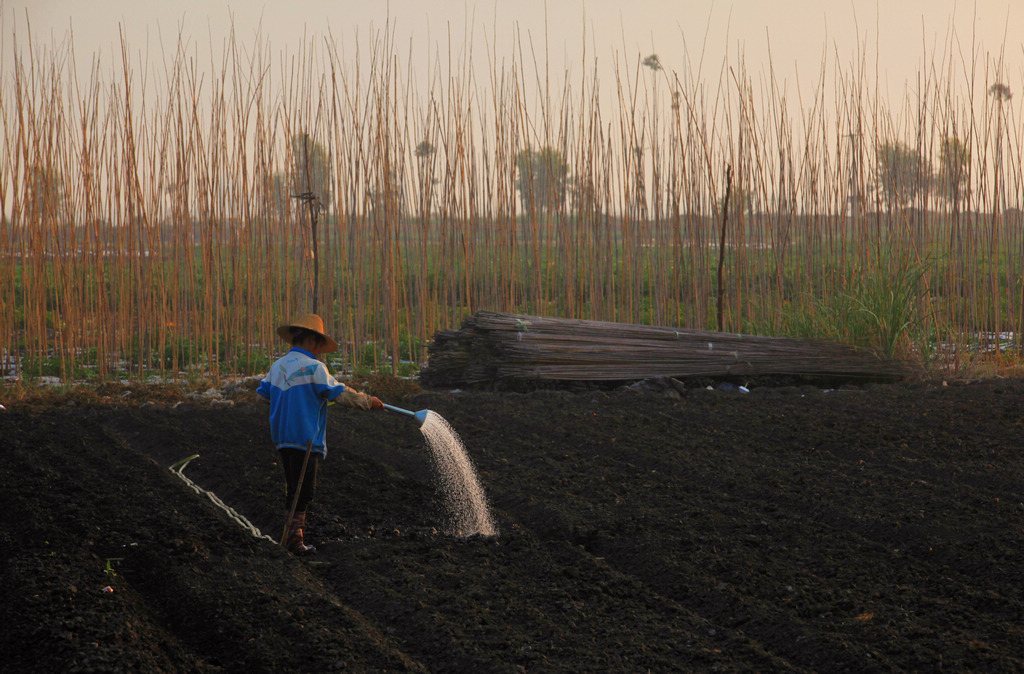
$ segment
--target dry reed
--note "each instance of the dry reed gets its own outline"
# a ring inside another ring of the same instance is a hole
[[[716,80],[697,75],[689,63],[669,64],[638,55],[615,64],[614,106],[604,105],[596,62],[584,63],[582,79],[547,72],[546,57],[519,41],[512,56],[488,52],[489,82],[475,79],[473,47],[403,63],[387,31],[370,42],[368,62],[346,63],[333,36],[310,40],[276,60],[260,35],[244,47],[230,34],[220,60],[202,68],[182,35],[157,78],[146,63],[134,65],[127,39],[117,69],[77,73],[69,46],[19,52],[0,82],[0,202],[0,358],[5,371],[48,372],[73,379],[93,367],[99,377],[258,370],[275,342],[273,324],[311,307],[316,290],[328,330],[340,336],[347,365],[393,370],[401,358],[423,363],[427,339],[479,309],[699,329],[713,325],[720,305],[723,331],[784,333],[796,316],[814,314],[864,279],[883,278],[925,260],[931,264],[915,300],[918,328],[934,343],[991,345],[1008,332],[1019,349],[1024,311],[1021,128],[1010,93],[1023,87],[997,62],[959,64],[950,54],[940,55],[907,98],[891,108],[871,87],[866,60],[833,66],[834,92],[828,97],[825,62],[809,97],[796,106],[771,72],[750,74],[743,62],[723,65]],[[564,158],[572,181],[550,208],[521,202],[515,158],[526,148],[551,148]],[[885,148],[910,148],[911,168],[881,163]],[[292,198],[306,191],[322,202],[318,229],[310,230],[308,204]],[[732,175],[728,230],[720,229],[728,170]],[[897,169],[915,174],[888,191],[886,182]],[[945,162],[951,142],[963,148],[963,162]],[[932,178],[933,167],[947,178],[955,171],[954,190]],[[966,351],[949,351],[954,368]]]

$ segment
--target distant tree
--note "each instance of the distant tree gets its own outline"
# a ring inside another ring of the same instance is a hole
[[[272,210],[272,216],[280,221],[285,218],[288,211],[293,205],[293,200],[292,195],[297,192],[291,187],[292,180],[284,172],[275,172],[272,177],[270,200],[270,206]]]
[[[993,197],[993,212],[997,212],[999,207],[1000,195],[1002,160],[1003,111],[1004,103],[1008,101],[1012,98],[1012,93],[1009,87],[1002,83],[995,83],[989,89],[989,93],[996,101],[998,109],[997,111],[996,140],[995,176],[995,187]]]
[[[989,93],[1001,103],[1010,100],[1012,97],[1012,92],[1008,85],[1001,83],[994,83],[989,89]]]
[[[58,232],[58,239],[50,239],[50,244],[63,246],[71,243],[66,237],[68,233],[61,225],[67,224],[64,183],[62,178],[55,168],[41,164],[35,164],[27,166],[24,203],[25,217],[31,222],[38,222],[41,226],[33,228],[36,234],[49,239],[49,233]]]
[[[661,71],[663,68],[660,62],[659,56],[655,53],[648,56],[643,60],[643,65],[655,72]]]
[[[910,205],[931,178],[930,167],[926,166],[918,152],[903,142],[883,143],[878,149],[876,159],[877,188],[885,202],[890,213],[897,204]]]
[[[568,168],[562,152],[547,146],[537,151],[526,149],[521,151],[516,158],[516,164],[518,175],[516,186],[520,193],[521,201],[524,211],[534,210],[549,213],[564,205],[568,181]]]
[[[970,158],[970,151],[953,135],[942,140],[940,148],[940,164],[937,181],[939,195],[950,205],[954,212],[959,212],[967,180],[967,174]]]
[[[628,210],[631,220],[647,220],[648,210],[646,190],[644,155],[644,148],[640,146],[633,146],[632,151],[634,160],[629,167],[632,180],[632,192],[628,198]]]
[[[64,196],[63,180],[59,174],[52,168],[38,164],[29,166],[27,173],[26,196],[25,208],[42,221],[51,221],[56,219]]]
[[[312,274],[311,284],[312,306],[313,313],[319,313],[319,277],[320,263],[318,250],[319,240],[317,230],[321,212],[329,217],[329,206],[332,194],[331,166],[328,153],[325,148],[306,133],[298,133],[291,138],[292,164],[292,185],[294,190],[290,196],[301,204],[308,215],[311,248]]]
[[[370,183],[367,195],[369,208],[374,217],[382,221],[388,219],[393,222],[400,222],[406,219],[407,213],[405,181],[397,167],[392,166],[380,171],[375,180]]]
[[[423,159],[431,157],[436,152],[436,148],[427,140],[423,140],[416,146],[415,153],[418,158]]]
[[[436,147],[427,140],[423,140],[415,147],[415,155],[419,162],[420,195],[419,193],[420,211],[425,215],[429,214],[430,206],[433,201],[435,185],[438,181],[434,178],[433,159],[436,153]]]
[[[657,53],[648,55],[643,61],[643,65],[651,71],[654,100],[658,102],[658,82],[659,76],[664,70]],[[659,195],[661,191],[661,182],[659,152],[659,146],[657,142],[652,142],[651,147],[652,190],[654,195]],[[639,160],[636,166],[637,197],[643,202],[642,211],[645,220],[647,211],[643,172],[643,165]],[[655,138],[659,137],[659,117],[658,112],[661,105],[655,104],[652,110],[652,131]],[[653,204],[654,217],[656,222],[660,219],[660,200],[655,198]]]
[[[329,156],[323,145],[317,142],[305,133],[294,134],[291,140],[292,162],[292,195],[312,194],[316,201],[318,207],[326,213],[332,198],[332,170]]]

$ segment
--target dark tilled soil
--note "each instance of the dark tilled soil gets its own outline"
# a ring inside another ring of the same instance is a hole
[[[300,559],[251,534],[167,469],[177,460],[199,453],[183,472],[276,540],[283,524],[283,479],[268,437],[265,407],[256,403],[214,408],[197,404],[76,406],[0,412],[0,561],[4,569],[0,601],[0,661],[5,671],[257,672],[310,671],[806,671],[1023,671],[1024,662],[1024,381],[996,381],[962,386],[894,385],[828,391],[806,388],[753,389],[749,394],[696,390],[679,395],[634,392],[435,393],[419,395],[404,406],[435,409],[459,432],[480,473],[501,533],[495,538],[450,535],[421,435],[410,419],[385,413],[332,411],[329,445],[307,531],[319,554]]]

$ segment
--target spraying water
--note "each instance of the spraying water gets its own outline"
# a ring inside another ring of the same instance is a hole
[[[472,463],[458,435],[443,417],[432,411],[428,411],[420,429],[427,442],[432,455],[440,488],[451,519],[451,529],[464,535],[479,534],[493,537],[499,533],[493,522],[487,500]]]

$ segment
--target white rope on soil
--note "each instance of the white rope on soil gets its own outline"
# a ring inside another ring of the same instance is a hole
[[[269,536],[264,534],[247,519],[225,503],[214,493],[199,486],[182,473],[187,464],[200,455],[196,454],[176,462],[170,468],[171,472],[183,480],[189,488],[197,494],[206,496],[231,519],[256,538],[265,539],[276,545],[276,541]]]

